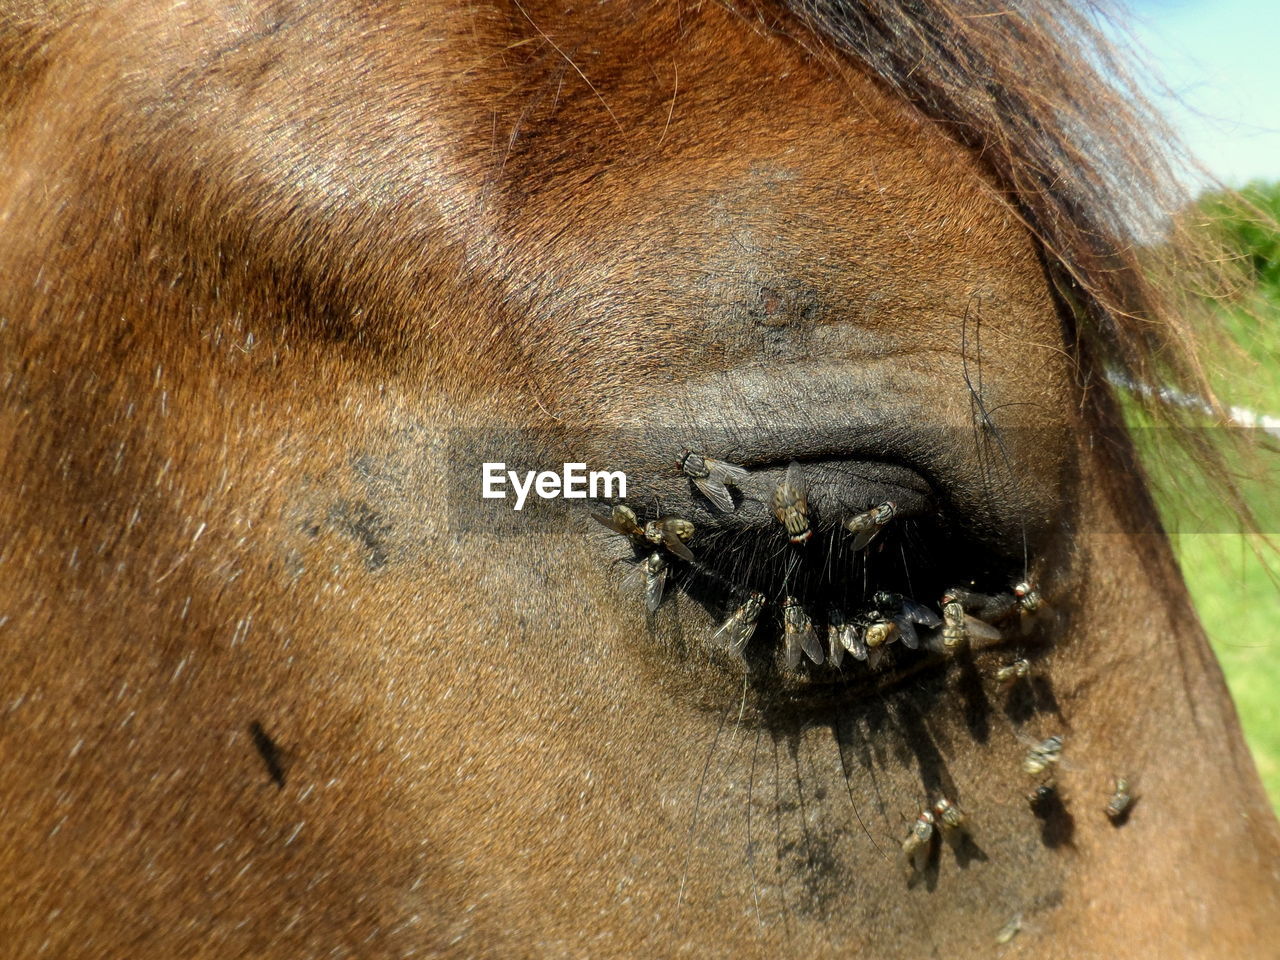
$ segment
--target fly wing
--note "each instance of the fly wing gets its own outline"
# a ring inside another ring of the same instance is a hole
[[[738,622],[736,617],[732,615],[721,623],[711,636],[711,645],[715,647],[727,647],[731,648],[735,638],[734,626]]]
[[[868,656],[868,649],[862,636],[856,625],[852,624],[847,624],[842,627],[840,635],[841,642],[844,647],[855,659],[865,661]]]
[[[788,467],[786,475],[786,483],[796,491],[799,497],[799,505],[802,510],[807,508],[807,500],[808,486],[801,465],[793,460]]]
[[[971,639],[998,640],[1002,638],[999,630],[982,620],[966,615],[965,620],[965,628]]]
[[[799,666],[802,656],[802,646],[799,631],[791,629],[784,629],[785,639],[785,658],[788,668],[794,670]]]
[[[845,653],[845,649],[840,640],[840,628],[833,625],[828,628],[828,635],[829,661],[833,667],[840,667]]]
[[[945,653],[947,649],[945,644],[944,633],[943,629],[939,628],[933,630],[923,638],[923,645],[925,649],[933,653]]]
[[[749,476],[749,471],[745,468],[723,461],[705,458],[705,464],[712,479],[721,484],[736,485]]]
[[[931,609],[913,600],[904,598],[902,603],[903,612],[915,623],[933,629],[942,625],[942,618]]]
[[[695,487],[719,510],[728,513],[736,510],[732,497],[724,483],[713,472],[709,477],[694,478]]]
[[[904,646],[909,649],[914,650],[918,649],[920,643],[918,634],[911,619],[905,615],[901,615],[894,618],[893,622],[897,626],[899,635]]]
[[[646,609],[651,613],[655,612],[661,603],[665,588],[668,572],[665,562],[656,572],[646,567],[645,572],[645,591]]]
[[[852,550],[857,551],[863,549],[877,536],[881,529],[881,526],[873,526],[856,534],[852,544]]]
[[[728,647],[730,654],[741,655],[756,629],[756,622],[736,619]]]
[[[680,558],[690,562],[694,561],[695,557],[688,547],[677,535],[669,525],[665,524],[662,527],[662,541],[669,550]]]
[[[733,613],[719,626],[712,636],[712,646],[722,646],[734,655],[741,655],[756,629],[758,618],[748,618],[747,613],[748,607],[744,606]]]
[[[1023,610],[1019,610],[1018,622],[1019,636],[1026,637],[1030,635],[1035,625],[1036,615]]]
[[[823,648],[811,624],[799,633],[799,642],[803,650],[815,664],[822,664],[825,659]]]
[[[632,535],[632,532],[617,522],[609,515],[604,515],[593,512],[589,515],[598,522],[613,531],[620,534],[627,535]]]

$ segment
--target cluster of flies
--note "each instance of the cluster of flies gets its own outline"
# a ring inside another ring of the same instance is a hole
[[[969,819],[957,804],[944,797],[937,800],[931,808],[926,808],[919,813],[902,845],[903,858],[910,875],[914,875],[924,869],[936,837],[940,834],[953,849],[959,849],[968,836]]]
[[[957,848],[969,834],[969,819],[956,803],[944,797],[918,814],[908,835],[901,845],[903,859],[910,876],[923,870],[936,837],[940,834],[953,848]],[[1022,769],[1028,775],[1042,777],[1056,766],[1061,759],[1063,744],[1061,736],[1052,736],[1030,746],[1023,760]],[[1027,660],[1019,660],[1002,669],[1004,683],[1015,683],[1029,674],[1029,666]],[[1040,789],[1053,789],[1051,775],[1049,782],[1041,784]],[[1028,797],[1034,805],[1035,792]]]
[[[1059,735],[1054,735],[1031,745],[1022,762],[1022,768],[1025,773],[1042,781],[1028,795],[1027,799],[1034,809],[1042,806],[1059,793],[1054,773],[1061,761],[1063,750],[1063,738]],[[1108,819],[1118,825],[1124,822],[1135,800],[1128,778],[1117,776],[1114,780],[1114,787],[1103,810]]]
[[[936,632],[924,637],[924,643],[938,652],[955,652],[973,639],[993,641],[1001,638],[1001,631],[991,624],[1015,617],[1029,618],[1041,608],[1040,596],[1030,582],[1022,582],[1002,594],[990,595],[957,588],[947,591],[940,600],[941,615],[909,598],[882,590],[873,595],[873,607],[848,618],[837,609],[829,612],[825,649],[809,614],[795,596],[785,595],[781,605],[786,664],[796,670],[806,655],[814,664],[840,666],[846,654],[877,669],[891,643],[900,642],[905,649],[916,650],[922,646],[921,628]],[[689,563],[696,560],[688,545],[696,531],[690,520],[666,515],[642,524],[632,508],[618,503],[607,516],[593,515],[613,531],[654,547],[641,564],[646,606],[651,613],[661,604],[669,570],[668,552]],[[749,474],[745,468],[688,451],[679,458],[678,465],[715,508],[728,513],[736,509],[729,487],[737,487]],[[805,544],[813,533],[808,507],[807,486],[801,466],[793,461],[772,493],[770,507],[792,544]],[[750,592],[712,634],[712,644],[740,657],[754,634],[768,601],[763,593]],[[843,521],[844,528],[853,535],[851,546],[855,552],[866,548],[897,514],[896,503],[889,500]]]
[[[955,850],[969,837],[970,820],[956,803],[944,797],[918,814],[901,846],[903,860],[910,878],[923,871],[939,834]],[[1054,735],[1030,744],[1022,760],[1022,772],[1040,781],[1026,798],[1034,811],[1042,811],[1059,798],[1055,772],[1062,761],[1064,742],[1060,735]],[[1135,800],[1128,778],[1117,777],[1103,811],[1112,824],[1121,825],[1127,817]],[[1027,660],[1019,660],[1001,669],[1006,683],[1018,681],[1028,675],[1029,667]]]
[[[938,835],[956,850],[969,835],[969,819],[955,802],[943,797],[917,815],[906,838],[901,843],[902,857],[910,878],[923,870]],[[1052,772],[1061,760],[1063,748],[1063,737],[1055,735],[1031,744],[1022,761],[1022,772],[1042,780],[1041,784],[1027,796],[1033,808],[1045,801],[1056,789]],[[995,675],[1000,688],[1007,691],[1031,674],[1030,662],[1025,659],[1018,659],[1000,668]],[[1111,803],[1119,803],[1114,797]]]
[[[897,641],[912,651],[921,647],[921,627],[934,632],[925,642],[954,653],[974,639],[998,641],[1002,634],[994,624],[1020,618],[1024,628],[1042,607],[1041,597],[1028,580],[1003,593],[987,594],[956,587],[945,592],[940,601],[941,615],[903,595],[880,591],[873,595],[874,608],[849,618],[834,610],[829,613],[827,649],[819,640],[811,617],[794,596],[785,596],[782,606],[786,664],[796,670],[805,655],[817,665],[828,661],[838,668],[846,653],[875,669],[890,644]],[[632,509],[618,503],[608,515],[595,518],[614,531],[654,547],[641,564],[647,609],[653,613],[662,601],[669,565],[667,552],[689,563],[696,560],[688,545],[697,531],[688,519],[666,515],[642,524]],[[969,836],[969,819],[957,803],[943,796],[919,813],[900,849],[910,877],[922,871],[939,836],[957,850]],[[677,464],[715,508],[728,513],[736,509],[729,487],[737,487],[748,475],[747,469],[686,450]],[[803,470],[794,461],[771,495],[771,510],[793,544],[804,544],[812,535]],[[1024,773],[1040,781],[1027,797],[1034,810],[1058,795],[1054,773],[1062,758],[1063,737],[1055,735],[1030,744],[1021,764]],[[714,632],[712,643],[740,656],[754,633],[768,601],[763,593],[752,592]],[[889,500],[844,521],[855,552],[866,547],[897,514],[897,506]],[[1103,811],[1113,823],[1123,823],[1134,801],[1128,780],[1119,777]],[[1031,662],[1021,657],[998,668],[994,676],[1000,690],[1008,691],[1031,675]],[[996,940],[1007,943],[1020,926],[1012,921]]]

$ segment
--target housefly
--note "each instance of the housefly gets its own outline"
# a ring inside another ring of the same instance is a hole
[[[942,618],[943,622],[942,637],[943,646],[948,650],[955,650],[965,645],[972,639],[998,640],[1001,636],[1000,632],[989,624],[967,614],[962,604],[949,592],[942,599]]]
[[[840,668],[846,650],[840,636],[845,624],[845,618],[841,612],[833,610],[828,614],[828,660],[833,667]]]
[[[643,529],[643,536],[650,542],[664,546],[678,557],[690,562],[696,559],[685,543],[693,537],[696,528],[691,522],[685,519],[674,517],[664,517],[646,523]]]
[[[1114,791],[1109,799],[1104,811],[1107,817],[1114,823],[1122,823],[1132,806],[1134,799],[1129,782],[1126,778],[1116,778]]]
[[[880,591],[875,594],[873,599],[882,615],[889,618],[896,627],[904,646],[913,650],[919,647],[919,637],[915,626],[920,625],[930,628],[941,626],[943,621],[936,613],[924,606],[899,594]]]
[[[1013,592],[1008,591],[992,594],[981,593],[961,587],[952,587],[947,593],[945,602],[957,602],[966,613],[984,622],[1001,622],[1010,618],[1019,612],[1019,600]]]
[[[903,855],[909,870],[914,873],[922,871],[926,860],[930,843],[934,835],[934,814],[928,810],[924,810],[918,816],[912,827],[911,832],[902,844]]]
[[[864,636],[866,646],[873,649],[886,645],[898,638],[898,627],[892,620],[876,619],[866,626]]]
[[[912,622],[930,628],[935,628],[942,625],[942,621],[938,614],[929,608],[900,594],[892,593],[885,591],[878,591],[872,599],[881,610],[898,612]]]
[[[766,599],[763,594],[755,592],[750,594],[746,601],[729,616],[714,633],[712,639],[713,643],[722,644],[734,655],[741,655],[746,645],[754,633]]]
[[[698,489],[715,507],[724,512],[733,512],[736,508],[727,486],[737,486],[739,482],[748,476],[748,471],[742,467],[708,457],[693,451],[686,451],[679,460],[679,466],[686,475],[691,478]]]
[[[788,467],[784,480],[777,485],[772,496],[772,508],[775,516],[785,528],[792,543],[803,543],[811,537],[812,533],[808,511],[807,494],[807,487],[800,464],[793,461]]]
[[[997,669],[994,675],[1000,690],[1010,690],[1021,680],[1030,675],[1030,662],[1025,659],[1018,659]]]
[[[1054,735],[1033,745],[1024,758],[1022,766],[1025,773],[1034,776],[1042,774],[1052,766],[1060,762],[1063,746],[1062,737]]]
[[[824,652],[814,630],[810,617],[795,597],[788,596],[785,600],[783,612],[784,618],[785,650],[786,662],[789,668],[796,669],[801,661],[802,650],[816,664],[822,664],[824,660]]]
[[[1037,620],[1041,617],[1046,607],[1042,597],[1034,583],[1028,580],[1024,580],[1014,585],[1013,591],[1017,601],[1021,622],[1021,630],[1024,635],[1029,633]]]
[[[1043,601],[1033,582],[1023,580],[1013,587],[1013,591],[1018,600],[1021,610],[1028,614],[1035,614],[1041,609]]]
[[[623,504],[616,504],[612,506],[610,514],[606,516],[592,513],[592,517],[600,523],[617,533],[635,537],[645,537],[645,532],[638,522],[637,516],[631,508]]]
[[[956,804],[943,796],[934,804],[933,813],[944,837],[953,847],[960,843],[964,835],[968,833],[968,817]]]
[[[883,527],[896,516],[897,508],[895,502],[887,501],[845,521],[844,525],[855,537],[852,546],[855,551],[865,548],[878,534]]]
[[[653,551],[642,564],[646,609],[651,613],[655,612],[661,603],[666,583],[668,571],[668,562],[664,554],[660,551]]]
[[[863,636],[862,629],[857,623],[842,619],[837,628],[836,637],[843,648],[855,659],[865,662],[868,658],[869,651]]]

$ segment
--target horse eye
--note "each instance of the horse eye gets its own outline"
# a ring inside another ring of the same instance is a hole
[[[631,505],[619,504],[597,518],[615,535],[607,541],[635,571],[623,577],[623,592],[643,598],[649,628],[701,635],[697,651],[728,669],[772,676],[782,688],[828,690],[877,686],[988,648],[1024,653],[1047,609],[1023,550],[1025,527],[1013,520],[1005,538],[976,537],[964,512],[937,479],[903,463],[859,457],[828,457],[760,463],[746,450],[691,451],[669,458],[680,467],[652,481],[637,480]],[[746,454],[747,467],[728,459]]]

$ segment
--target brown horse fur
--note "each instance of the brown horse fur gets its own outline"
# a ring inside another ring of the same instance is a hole
[[[1195,374],[1165,309],[1142,300],[1134,256],[1086,258],[1126,206],[1103,207],[1114,150],[1069,150],[1074,121],[1045,99],[1054,84],[1091,74],[1051,40],[1054,20],[993,16],[953,39],[937,24],[972,20],[969,3],[846,6],[790,12],[720,5],[192,3],[7,4],[0,36],[0,425],[0,633],[4,646],[0,951],[15,957],[990,956],[997,929],[1019,918],[1009,951],[1044,957],[1269,957],[1279,934],[1277,832],[1222,684],[1099,380],[1106,363],[1146,376]],[[982,681],[1001,655],[981,652],[880,691],[832,696],[767,669],[749,674],[702,644],[716,619],[684,594],[671,597],[649,624],[618,563],[620,541],[578,515],[567,530],[499,536],[451,484],[459,431],[483,444],[488,426],[535,426],[553,439],[588,424],[588,458],[656,477],[678,451],[650,447],[622,427],[651,420],[696,433],[719,408],[747,409],[815,456],[850,417],[949,440],[925,451],[936,484],[977,529],[1025,529],[1056,628],[1035,655],[1034,709],[1018,714]],[[905,877],[896,850],[919,808],[943,793],[962,804],[974,827],[968,848],[936,847],[920,875]],[[1030,809],[1023,739],[1065,735],[1054,810]],[[985,63],[1023,63],[1044,62],[1011,104],[1008,75],[995,77],[986,115],[956,99]],[[975,396],[1005,439],[994,484],[971,444]],[[1132,777],[1139,801],[1121,827],[1102,814],[1115,775]]]

